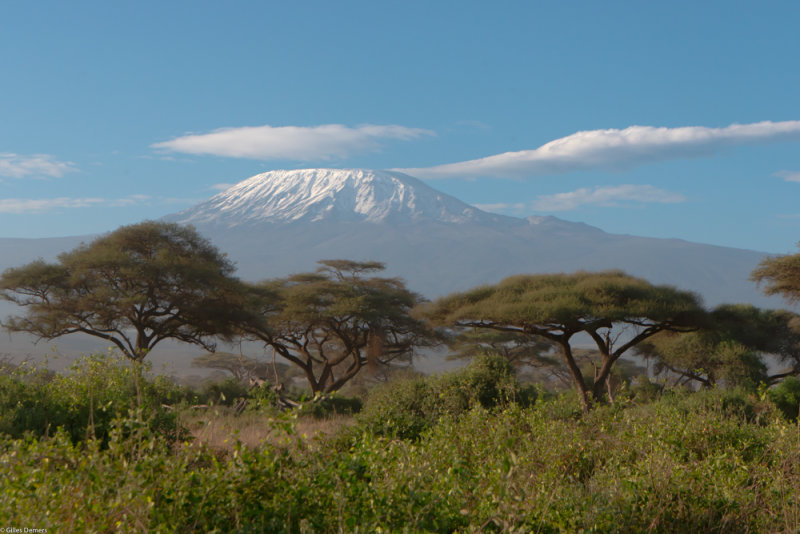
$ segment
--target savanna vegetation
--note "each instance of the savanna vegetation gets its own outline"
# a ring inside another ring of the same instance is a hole
[[[85,356],[61,374],[31,364],[0,359],[0,515],[4,527],[67,532],[795,532],[800,529],[800,322],[793,312],[729,304],[707,312],[695,295],[616,272],[518,276],[426,304],[398,280],[374,275],[384,267],[377,262],[326,261],[314,272],[249,285],[236,279],[227,260],[192,230],[156,222],[125,228],[64,255],[54,264],[39,262],[5,272],[0,279],[1,293],[23,311],[4,326],[48,339],[79,331],[108,340],[118,349],[113,354]],[[159,341],[170,338],[213,349],[217,341],[242,339],[260,342],[266,354],[207,353],[193,363],[224,375],[191,387],[152,372],[145,357]],[[796,256],[767,259],[752,275],[768,291],[796,301],[800,279]],[[426,377],[413,370],[413,349],[439,343],[448,347],[449,357],[466,362],[460,370]]]

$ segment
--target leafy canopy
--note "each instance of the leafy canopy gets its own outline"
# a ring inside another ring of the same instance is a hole
[[[751,280],[764,285],[764,292],[768,295],[780,295],[793,304],[800,301],[800,254],[770,257],[763,260],[751,274]]]
[[[263,342],[285,359],[302,369],[313,392],[329,392],[337,390],[368,364],[387,363],[396,358],[408,355],[415,346],[428,343],[430,334],[423,323],[410,315],[410,311],[421,298],[407,289],[401,280],[367,275],[383,269],[383,264],[376,262],[358,262],[346,260],[327,260],[321,262],[317,271],[264,282],[250,288],[250,319],[243,327],[246,334]]]
[[[66,334],[83,333],[111,342],[132,360],[141,361],[156,344],[165,339],[174,339],[214,350],[213,336],[230,336],[241,307],[241,285],[232,275],[234,267],[218,250],[192,228],[169,223],[151,221],[124,227],[59,256],[55,264],[39,260],[25,266],[6,270],[0,278],[0,291],[4,298],[25,308],[25,315],[10,318],[4,325],[9,331],[28,332],[42,339],[52,339]]]
[[[518,275],[510,277],[493,286],[484,286],[438,300],[425,310],[425,315],[436,323],[449,326],[483,328],[543,337],[558,344],[587,410],[591,397],[600,398],[614,364],[627,350],[660,331],[669,330],[693,330],[704,319],[704,312],[696,295],[667,286],[657,286],[619,271],[593,273],[581,271],[571,274]],[[588,391],[581,371],[574,357],[570,338],[579,333],[588,334],[597,346],[601,360],[597,362],[592,392]]]
[[[711,388],[721,379],[729,386],[742,385],[756,386],[761,381],[772,384],[788,376],[800,374],[800,332],[796,328],[799,316],[787,310],[763,310],[751,305],[721,305],[711,312],[708,323],[699,331],[683,334],[662,332],[638,347],[645,357],[656,359],[656,371],[668,371],[677,375],[679,380],[692,380]],[[785,366],[781,370],[774,369],[769,375],[765,359],[769,355]]]

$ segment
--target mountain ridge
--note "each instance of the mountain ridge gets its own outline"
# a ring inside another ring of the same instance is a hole
[[[254,281],[313,270],[321,259],[377,260],[387,264],[386,275],[404,277],[409,288],[429,299],[500,280],[513,274],[588,271],[619,269],[657,284],[667,284],[701,294],[708,308],[721,303],[745,302],[768,308],[787,307],[779,298],[764,296],[749,279],[749,274],[767,254],[762,252],[694,243],[686,240],[653,238],[608,233],[597,227],[537,214],[525,219],[487,213],[440,192],[407,175],[388,171],[307,169],[298,171],[273,171],[252,177],[185,211],[165,216],[163,220],[192,224],[236,264],[239,278]],[[42,258],[48,261],[96,235],[38,239],[0,238],[0,270]],[[108,348],[95,340],[68,337],[58,340],[58,349],[78,353]],[[30,354],[30,339],[16,335],[0,342],[0,353]],[[185,347],[168,345],[157,350],[166,354],[184,354]],[[280,183],[279,176],[306,175],[293,184]],[[0,317],[15,312],[11,304],[0,301]],[[328,181],[314,187],[313,178],[328,175]],[[164,357],[177,364],[176,356]]]
[[[206,201],[172,216],[186,224],[212,224],[233,227],[265,222],[286,223],[302,221],[313,222],[333,220],[341,221],[384,222],[394,223],[432,221],[460,223],[467,222],[498,223],[502,221],[510,224],[514,218],[488,213],[434,189],[416,178],[398,172],[366,169],[303,169],[272,171],[258,174],[230,187]]]

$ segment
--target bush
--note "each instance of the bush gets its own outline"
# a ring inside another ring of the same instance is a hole
[[[12,440],[0,437],[0,516],[9,524],[81,532],[147,531],[152,532],[582,532],[686,532],[709,533],[797,532],[800,525],[800,439],[795,428],[778,417],[765,425],[748,422],[741,410],[729,410],[721,392],[666,395],[654,403],[598,407],[578,417],[550,418],[577,400],[569,394],[525,408],[513,403],[489,411],[477,404],[458,417],[446,417],[414,441],[390,439],[359,429],[346,447],[335,447],[325,438],[306,439],[291,433],[292,414],[279,415],[272,424],[286,428],[293,438],[280,445],[240,446],[226,454],[193,444],[171,448],[134,420],[115,422],[106,450],[89,444],[74,445],[62,432],[49,439]]]
[[[796,421],[800,410],[800,380],[795,377],[787,377],[776,386],[767,391],[767,398],[775,404],[775,405],[789,421]]]
[[[347,397],[334,394],[328,396],[322,397],[311,402],[303,403],[300,414],[309,416],[316,419],[322,419],[327,418],[333,415],[354,415],[362,411],[363,403],[359,397]]]
[[[62,428],[74,443],[95,437],[106,445],[114,420],[136,412],[155,431],[170,441],[183,437],[185,433],[178,424],[176,413],[164,410],[162,402],[183,395],[179,388],[164,378],[149,380],[144,373],[148,369],[140,364],[133,364],[122,357],[100,354],[80,358],[70,367],[66,375],[55,375],[47,381],[28,380],[30,373],[0,378],[0,432],[16,438],[29,434],[39,437],[53,434],[57,428]]]
[[[359,420],[366,428],[378,434],[407,439],[417,439],[423,431],[433,425],[443,416],[457,416],[466,412],[474,405],[490,409],[517,401],[532,404],[536,397],[536,389],[522,390],[514,375],[514,370],[506,359],[496,356],[484,355],[477,358],[466,368],[457,372],[395,382],[374,391],[368,400]]]
[[[741,419],[750,423],[765,424],[771,421],[776,416],[774,405],[768,401],[760,400],[757,395],[745,389],[736,388],[734,389],[705,389],[695,392],[676,389],[665,389],[661,399],[687,415],[698,412],[718,412],[726,417]]]
[[[212,382],[204,384],[197,398],[198,403],[202,404],[231,406],[237,402],[237,400],[243,397],[249,397],[248,390],[240,381],[232,377],[228,377],[220,381]],[[266,389],[270,388],[257,388],[257,390]]]

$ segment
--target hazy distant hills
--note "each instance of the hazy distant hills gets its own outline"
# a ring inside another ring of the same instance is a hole
[[[274,171],[254,176],[191,208],[164,219],[193,225],[235,261],[241,278],[255,280],[315,269],[317,260],[341,258],[385,261],[388,274],[404,277],[410,288],[429,298],[499,280],[511,274],[620,269],[656,283],[668,284],[700,293],[709,307],[724,302],[747,302],[770,308],[784,307],[782,300],[765,298],[747,277],[766,254],[760,252],[700,244],[674,239],[658,239],[611,234],[594,227],[550,217],[517,218],[487,213],[438,191],[412,177],[395,171],[310,169],[289,171]],[[43,239],[0,239],[0,270],[42,257],[49,260],[92,236]],[[19,337],[0,336],[0,354],[12,347],[17,354],[26,346]],[[173,344],[156,350],[187,352],[195,349]],[[0,300],[0,316],[12,309]],[[78,343],[65,340],[59,347]]]

